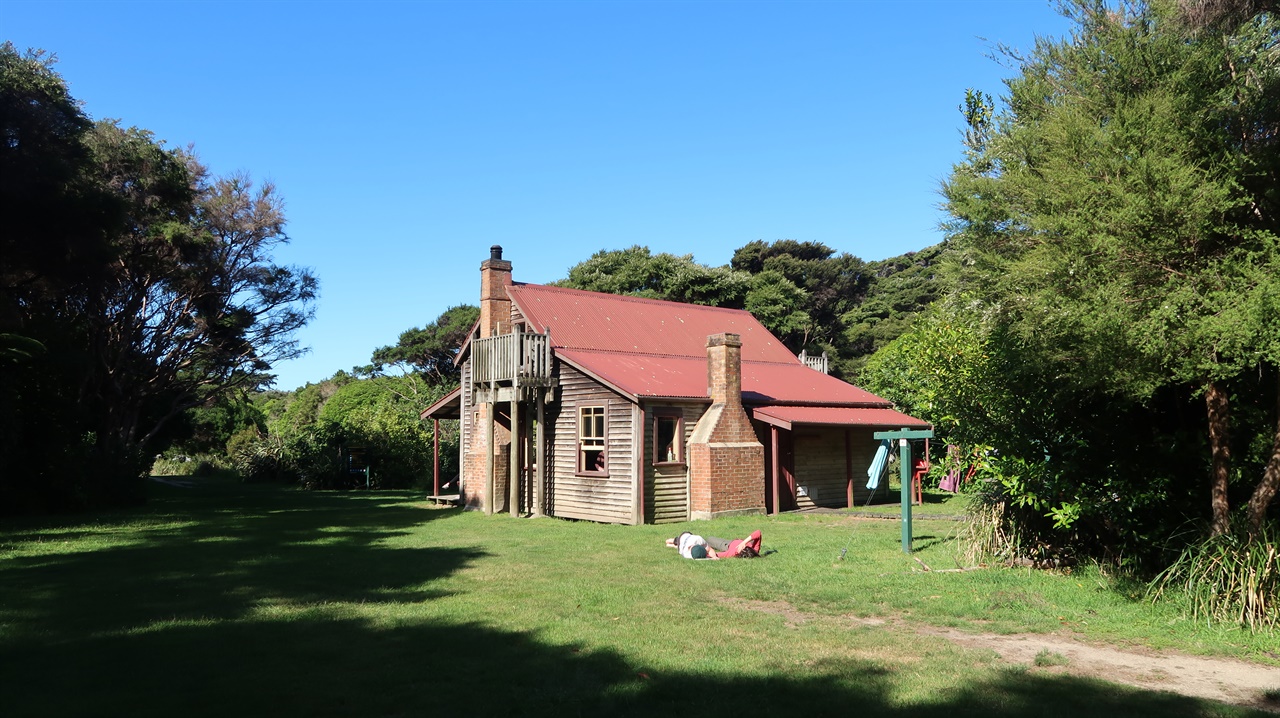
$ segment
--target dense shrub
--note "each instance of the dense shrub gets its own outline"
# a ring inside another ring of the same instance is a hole
[[[1169,564],[1168,539],[1189,521],[1203,515],[1209,504],[1200,491],[1207,462],[1199,400],[1190,390],[1169,386],[1142,402],[1091,391],[1073,391],[1027,367],[1023,343],[967,306],[950,303],[926,310],[912,331],[891,343],[869,360],[861,378],[864,388],[894,401],[905,412],[933,423],[937,437],[932,444],[939,449],[949,443],[961,445],[966,465],[978,457],[982,467],[975,482],[985,521],[999,520],[999,525],[985,528],[1004,538],[1006,551],[1036,562],[1088,557],[1114,562],[1122,560],[1153,573]],[[1241,450],[1237,469],[1242,480],[1262,467]],[[1240,384],[1240,397],[1266,395],[1255,386]],[[1255,442],[1255,434],[1240,430],[1236,440]],[[1251,406],[1243,397],[1236,405]]]
[[[317,423],[303,428],[285,441],[283,449],[287,468],[303,489],[325,489],[348,488],[341,461],[342,436],[340,427],[333,423]]]

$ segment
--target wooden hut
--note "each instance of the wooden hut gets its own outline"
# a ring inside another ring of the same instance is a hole
[[[792,354],[750,312],[512,282],[511,265],[496,245],[481,266],[481,318],[458,354],[462,378],[461,390],[423,413],[424,418],[460,417],[461,502],[472,509],[633,524],[666,522],[822,506],[848,506],[868,500],[864,474],[877,445],[871,433],[888,428],[925,428],[928,424],[894,410],[890,402],[833,377]]]

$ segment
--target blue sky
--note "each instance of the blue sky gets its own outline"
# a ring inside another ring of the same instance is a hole
[[[1061,36],[1068,23],[1044,0],[973,2],[72,2],[8,0],[0,10],[0,39],[57,53],[61,72],[90,115],[148,128],[173,145],[193,143],[202,160],[219,174],[241,170],[275,182],[286,201],[291,242],[276,258],[313,269],[322,282],[315,320],[298,335],[311,353],[277,367],[279,388],[290,389],[366,362],[374,348],[394,343],[401,331],[430,322],[449,306],[477,300],[479,263],[500,243],[518,281],[551,282],[596,251],[642,245],[716,265],[727,263],[735,249],[755,239],[816,241],[872,261],[940,242],[937,188],[960,155],[958,106],[968,86],[998,95],[1012,71],[989,57],[996,42],[1027,49],[1037,36]]]

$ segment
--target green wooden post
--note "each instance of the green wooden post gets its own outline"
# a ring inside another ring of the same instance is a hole
[[[911,474],[911,450],[910,441],[904,438],[899,439],[900,453],[901,507],[902,524],[901,529],[901,542],[903,554],[910,554],[912,550],[912,497]]]
[[[904,428],[896,431],[876,432],[872,436],[878,440],[898,441],[900,450],[901,504],[902,528],[902,552],[910,555],[912,548],[911,501],[912,497],[911,484],[911,456],[910,439],[922,439],[933,438],[933,430],[912,430]]]

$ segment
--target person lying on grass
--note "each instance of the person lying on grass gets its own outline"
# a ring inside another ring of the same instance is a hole
[[[666,539],[666,545],[677,549],[682,557],[694,559],[753,558],[759,555],[763,535],[758,529],[745,539],[727,540],[715,537],[704,537],[685,531],[677,537]]]

